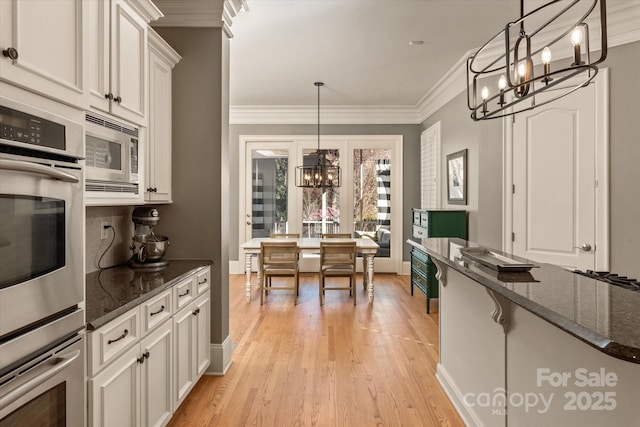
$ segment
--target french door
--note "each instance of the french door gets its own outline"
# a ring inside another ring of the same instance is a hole
[[[298,233],[304,237],[317,237],[326,233],[349,233],[355,237],[370,238],[378,242],[380,247],[375,259],[375,269],[379,272],[400,272],[402,253],[402,197],[401,186],[402,136],[323,136],[320,149],[328,150],[333,164],[341,167],[341,187],[327,189],[295,188],[295,167],[302,164],[303,156],[312,155],[318,149],[316,136],[312,136],[242,137],[241,144],[244,149],[244,164],[240,165],[241,182],[245,182],[245,196],[241,200],[240,212],[245,223],[240,228],[240,241],[258,237],[266,237],[272,232]],[[302,268],[311,271],[317,270],[311,256],[311,261],[303,263]]]

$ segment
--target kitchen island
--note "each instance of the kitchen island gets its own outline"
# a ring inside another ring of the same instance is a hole
[[[637,385],[640,381],[640,291],[606,283],[579,275],[556,266],[538,263],[528,271],[498,271],[462,255],[467,251],[481,246],[461,239],[434,238],[408,243],[428,253],[438,268],[439,296],[440,355],[436,376],[467,425],[490,426],[603,426],[640,426],[640,407],[637,403]],[[490,249],[495,256],[521,264],[533,263]]]

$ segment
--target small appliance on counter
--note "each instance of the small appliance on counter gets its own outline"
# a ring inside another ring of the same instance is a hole
[[[159,222],[159,213],[157,209],[150,207],[136,207],[132,213],[132,220],[134,224],[134,234],[130,248],[133,253],[131,258],[128,263],[130,267],[138,269],[162,269],[168,265],[168,261],[162,259],[165,255],[169,241],[168,237],[154,234],[153,227]]]

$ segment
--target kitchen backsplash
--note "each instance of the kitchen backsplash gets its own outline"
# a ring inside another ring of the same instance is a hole
[[[117,206],[113,207],[86,207],[86,273],[88,273],[99,270],[98,261],[109,245],[115,233],[115,238],[113,244],[107,251],[102,258],[100,265],[103,268],[108,267],[126,262],[131,256],[130,246],[133,235],[133,223],[131,219],[131,214],[134,207],[128,206]],[[106,238],[101,240],[101,224],[105,222],[113,226],[114,230],[108,229]]]

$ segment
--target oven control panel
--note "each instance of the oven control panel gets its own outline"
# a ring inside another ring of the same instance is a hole
[[[57,123],[3,106],[0,106],[0,137],[5,140],[25,143],[40,146],[45,146],[50,148],[65,149],[65,129],[64,125]]]

